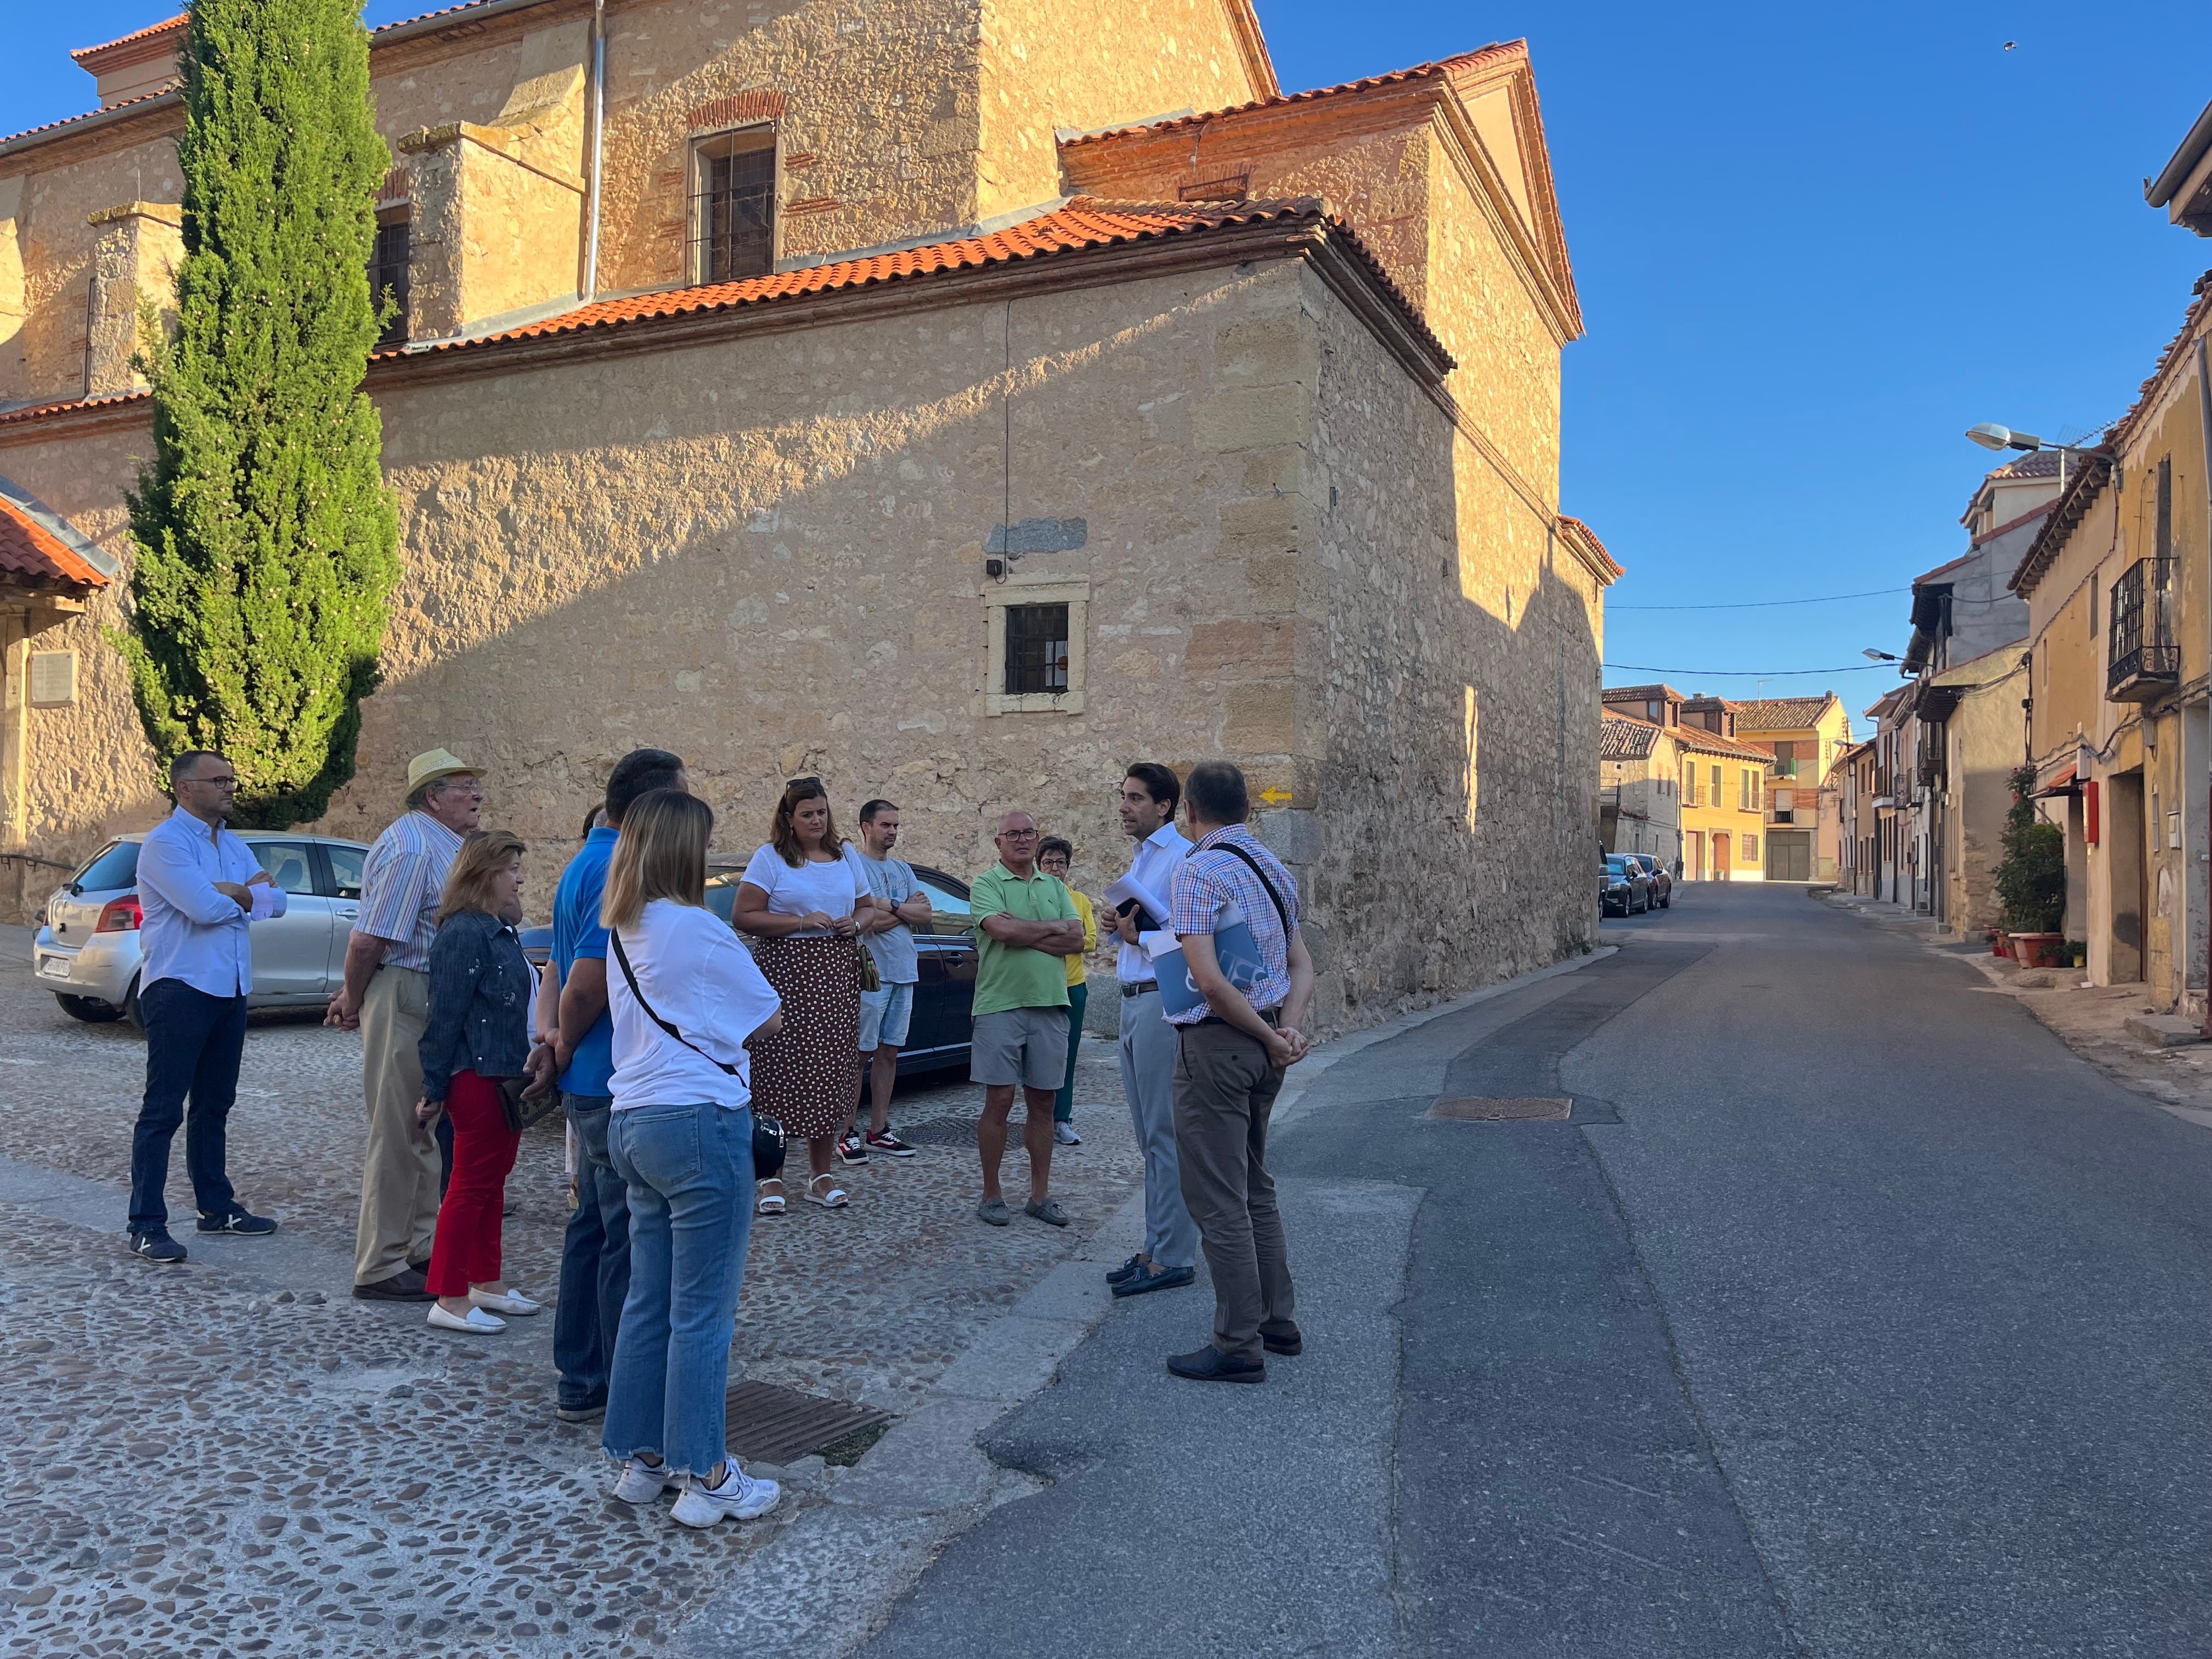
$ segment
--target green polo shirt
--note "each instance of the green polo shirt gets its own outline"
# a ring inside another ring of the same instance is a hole
[[[975,928],[978,959],[972,1006],[975,1017],[1018,1008],[1067,1006],[1066,958],[1031,948],[1006,945],[991,938],[980,924],[987,916],[1000,913],[1026,921],[1080,921],[1068,891],[1057,878],[1037,872],[1025,881],[999,863],[975,878],[969,904]]]

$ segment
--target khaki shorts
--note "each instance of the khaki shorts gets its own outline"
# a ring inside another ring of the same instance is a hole
[[[996,1012],[975,1018],[971,1036],[971,1080],[988,1085],[1020,1085],[1029,1088],[1058,1091],[1065,1077],[1069,1030],[1066,1007],[1031,1007]]]

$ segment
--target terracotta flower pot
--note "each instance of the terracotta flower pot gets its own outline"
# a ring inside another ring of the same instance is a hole
[[[1996,929],[1992,935],[1992,945],[1993,954],[2000,957],[2010,957],[2013,954],[2008,933],[2003,929]]]
[[[2058,965],[2059,952],[2063,944],[2063,936],[2057,933],[2011,933],[2008,937],[2015,959],[2023,969]]]

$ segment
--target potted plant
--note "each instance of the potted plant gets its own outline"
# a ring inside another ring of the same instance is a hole
[[[2057,931],[2063,919],[2065,894],[2064,831],[2038,818],[2032,797],[2038,776],[2033,766],[2023,766],[2008,779],[2014,795],[2002,836],[2002,854],[1994,873],[1996,892],[2002,909],[2004,938],[2022,969],[2057,964],[2063,936]]]

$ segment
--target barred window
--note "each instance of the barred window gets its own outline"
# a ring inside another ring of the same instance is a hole
[[[775,132],[773,127],[755,127],[700,142],[695,152],[695,181],[691,217],[695,280],[703,283],[728,282],[770,274],[775,268],[774,210],[775,180]]]
[[[1056,694],[1069,689],[1070,607],[1066,604],[1011,605],[1006,611],[1004,692],[1007,695]]]
[[[388,297],[396,308],[378,337],[377,343],[381,348],[403,343],[409,338],[408,309],[409,299],[410,219],[404,212],[396,216],[379,221],[374,239],[368,271],[373,306],[380,310]]]

